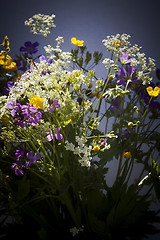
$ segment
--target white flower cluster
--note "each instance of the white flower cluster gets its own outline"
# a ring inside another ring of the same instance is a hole
[[[112,68],[116,65],[115,64],[114,60],[113,60],[109,58],[105,58],[102,62],[105,66],[107,70],[108,69]]]
[[[104,45],[107,49],[109,51],[112,53],[112,59],[106,58],[103,61],[104,66],[105,64],[106,69],[111,69],[116,75],[116,73],[120,67],[118,65],[118,59],[124,54],[128,54],[128,59],[126,59],[127,62],[129,59],[130,66],[136,67],[137,71],[137,75],[138,79],[141,79],[143,85],[147,84],[148,83],[153,79],[150,75],[155,69],[155,60],[149,57],[148,60],[145,55],[145,54],[140,52],[141,46],[140,48],[137,44],[133,45],[127,40],[130,38],[130,35],[125,34],[119,35],[121,34],[114,35],[108,36],[107,37],[107,38],[103,40]]]
[[[58,62],[63,61],[63,65],[65,61],[66,65],[62,67],[68,67],[68,63],[70,63],[70,60],[72,56],[71,52],[66,52],[62,51],[62,49],[60,47],[61,44],[65,42],[64,41],[63,37],[60,37],[60,36],[55,39],[57,43],[56,47],[54,49],[54,47],[50,45],[44,46],[44,49],[48,57],[49,58],[53,60],[57,59],[58,56],[58,60],[55,60]]]
[[[34,34],[40,34],[44,36],[45,37],[47,37],[48,34],[50,34],[50,29],[54,28],[55,27],[57,26],[54,24],[54,20],[55,16],[54,14],[50,15],[40,14],[35,14],[37,15],[33,15],[32,17],[25,21],[25,25],[30,27],[31,32]]]
[[[119,53],[127,50],[130,45],[130,42],[127,40],[132,36],[125,34],[121,34],[123,35],[117,34],[114,36],[115,35],[108,36],[101,42],[103,42],[105,47],[106,47],[108,51],[110,51],[114,53]]]
[[[87,140],[85,137],[82,137],[76,136],[75,140],[78,145],[77,148],[73,143],[69,143],[67,139],[65,142],[65,146],[66,150],[72,151],[75,155],[78,155],[79,159],[80,160],[78,160],[81,165],[81,166],[90,167],[92,158],[91,155],[92,146],[86,146],[85,144]]]
[[[70,229],[70,233],[71,233],[73,237],[77,235],[77,233],[78,235],[80,231],[81,233],[84,229],[84,227],[82,224],[82,227],[76,228],[78,227],[74,227]]]

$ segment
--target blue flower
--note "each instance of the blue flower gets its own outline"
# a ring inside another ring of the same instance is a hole
[[[37,42],[33,43],[33,44],[29,41],[28,41],[24,43],[24,46],[20,47],[20,51],[26,54],[32,54],[37,52],[38,51],[37,46],[39,46],[39,43]]]

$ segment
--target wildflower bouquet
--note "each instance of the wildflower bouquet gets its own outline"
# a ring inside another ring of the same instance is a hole
[[[130,36],[126,34],[108,36],[103,42],[108,52],[109,57],[105,57],[99,52],[90,53],[85,45],[84,41],[72,38],[71,43],[76,47],[69,52],[65,52],[61,49],[61,45],[65,40],[61,37],[56,38],[56,47],[52,46],[48,38],[51,28],[55,27],[54,21],[55,15],[37,14],[25,22],[34,34],[41,34],[47,39],[48,45],[44,47],[46,55],[39,55],[35,61],[34,57],[38,50],[38,42],[32,43],[28,41],[20,49],[21,55],[16,55],[14,62],[8,54],[10,47],[9,39],[5,37],[3,41],[0,57],[1,83],[4,87],[0,97],[1,135],[0,193],[1,201],[0,205],[2,233],[3,239],[11,239],[14,235],[20,240],[25,230],[24,240],[31,236],[37,239],[104,239],[108,240],[123,239],[141,239],[148,234],[153,234],[157,232],[153,224],[159,221],[158,210],[151,210],[152,203],[160,200],[160,175],[158,167],[158,161],[160,149],[159,140],[160,135],[158,131],[160,114],[160,104],[157,99],[160,94],[160,88],[152,82],[152,74],[155,70],[159,79],[159,69],[156,70],[154,60],[145,56],[138,45],[132,45],[129,41]],[[106,74],[103,80],[97,77],[95,69],[102,62],[106,69]],[[8,217],[13,220],[8,223]]]

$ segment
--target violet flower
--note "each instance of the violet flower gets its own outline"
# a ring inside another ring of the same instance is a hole
[[[125,65],[127,66],[125,67],[120,68],[117,74],[116,75],[116,83],[119,85],[125,85],[127,80],[129,79],[134,80],[134,82],[137,80],[139,80],[132,75],[136,72],[136,68],[133,67],[129,65]]]
[[[20,149],[20,150],[18,149],[16,150],[14,156],[15,154],[16,160],[17,161],[13,163],[11,167],[15,174],[15,175],[19,176],[20,175],[24,175],[24,169],[29,169],[32,164],[36,164],[37,162],[37,160],[39,160],[41,156],[39,155],[41,154],[34,154],[32,153],[34,152],[30,151],[26,153],[26,149],[24,148]]]
[[[11,167],[14,172],[16,176],[23,175],[24,175],[24,171],[23,171],[21,162],[17,161],[16,163],[13,163]]]
[[[14,124],[19,126],[23,128],[27,126],[26,125],[36,126],[40,121],[40,120],[42,117],[43,113],[38,111],[39,110],[35,107],[31,107],[33,106],[29,103],[25,104],[27,105],[22,105],[18,102],[15,103],[11,100],[7,105],[8,109],[12,110],[11,111],[11,116],[15,119]]]
[[[34,155],[32,151],[31,151],[27,153],[26,156],[29,160],[25,162],[27,163],[25,165],[27,170],[31,165],[32,164],[36,164],[37,160],[39,160],[41,156],[39,155],[41,154],[36,154]]]
[[[39,43],[37,42],[31,43],[30,41],[26,41],[24,44],[24,46],[20,47],[20,51],[26,54],[32,54],[37,52],[38,51],[37,46],[39,46]]]
[[[56,99],[53,99],[55,100],[51,101],[51,104],[49,109],[48,110],[49,112],[53,112],[56,108],[60,108],[60,104],[57,102],[60,100]]]
[[[52,141],[55,137],[55,139],[60,141],[61,140],[63,139],[63,135],[60,133],[58,132],[60,132],[60,128],[58,126],[55,130],[55,134],[53,136],[52,130],[50,130],[47,132],[47,136],[46,137],[48,141]]]
[[[11,88],[13,87],[14,83],[12,81],[8,81],[7,86],[8,87],[4,87],[2,91],[3,94],[8,96]]]
[[[123,64],[128,64],[132,62],[130,61],[134,58],[130,58],[127,52],[125,52],[119,57],[119,61]]]

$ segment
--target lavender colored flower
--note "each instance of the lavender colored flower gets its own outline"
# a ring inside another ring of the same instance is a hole
[[[11,111],[11,116],[15,119],[14,124],[19,126],[23,128],[27,126],[26,125],[36,126],[40,121],[40,120],[42,117],[43,113],[38,111],[39,110],[35,107],[34,107],[29,103],[25,104],[27,105],[22,105],[18,102],[15,103],[11,100],[7,105],[8,109],[12,110]]]
[[[125,52],[119,57],[119,61],[123,64],[128,64],[132,62],[130,61],[134,58],[130,58],[127,52]]]
[[[60,108],[60,104],[57,102],[60,100],[57,99],[52,100],[54,101],[50,101],[50,105],[51,104],[49,109],[48,110],[49,112],[53,112],[56,108]]]
[[[47,60],[45,59],[47,58],[43,55],[42,54],[39,58],[40,62]]]
[[[46,137],[48,141],[52,141],[55,137],[56,140],[62,140],[63,139],[63,135],[60,133],[58,132],[60,132],[60,128],[59,127],[55,129],[55,133],[53,136],[52,130],[50,130],[47,132],[47,136]]]
[[[47,133],[48,135],[46,137],[48,141],[52,141],[53,139],[52,129],[51,131],[50,129]]]
[[[24,46],[20,47],[20,51],[26,54],[32,54],[37,52],[38,51],[37,46],[39,46],[39,43],[37,42],[31,43],[30,41],[26,41],[24,44]]]
[[[63,135],[58,132],[60,132],[60,128],[58,126],[56,129],[57,134],[56,132],[54,135],[55,139],[58,140],[62,140],[63,139]]]

